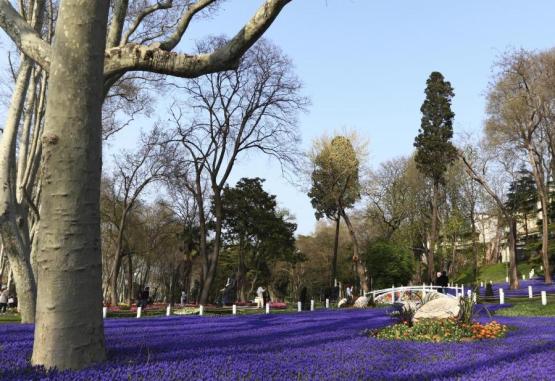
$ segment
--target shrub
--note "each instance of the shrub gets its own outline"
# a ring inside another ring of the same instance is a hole
[[[471,324],[473,319],[475,303],[471,297],[461,297],[459,304],[459,313],[457,317],[460,323],[467,324]]]
[[[414,261],[412,252],[405,247],[390,242],[382,241],[376,241],[369,244],[364,254],[364,261],[371,272],[373,277],[373,284],[375,289],[390,287],[393,284],[407,284],[413,276]]]
[[[423,319],[415,323],[411,326],[407,323],[401,323],[392,325],[379,330],[371,330],[367,331],[368,336],[380,339],[417,341],[428,342],[457,342],[471,340],[491,339],[502,337],[507,333],[507,327],[494,321],[484,325],[479,323],[465,324],[453,318],[448,319]]]

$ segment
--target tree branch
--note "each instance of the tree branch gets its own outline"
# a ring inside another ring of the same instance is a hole
[[[8,35],[25,55],[39,64],[45,71],[49,70],[51,55],[51,46],[43,40],[40,36],[12,6],[8,0],[0,0],[0,26]]]
[[[110,49],[106,52],[104,72],[106,77],[120,72],[141,70],[180,77],[191,78],[214,72],[229,70],[236,68],[242,55],[256,42],[269,27],[281,11],[291,0],[267,0],[256,13],[238,33],[225,45],[208,54],[190,55],[173,53],[162,49],[160,42],[148,46],[132,44],[127,44],[123,46]]]
[[[188,7],[181,17],[173,34],[165,41],[160,44],[160,49],[168,51],[174,49],[181,40],[191,21],[195,14],[199,12],[215,2],[217,0],[200,0],[195,2]]]
[[[106,44],[106,48],[111,48],[120,44],[121,37],[126,15],[127,15],[128,4],[128,0],[118,0],[115,2],[112,19],[110,24]]]

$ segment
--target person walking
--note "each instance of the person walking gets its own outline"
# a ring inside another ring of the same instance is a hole
[[[180,304],[183,305],[186,303],[187,296],[185,291],[182,291],[180,300]]]
[[[348,285],[345,291],[346,295],[346,299],[347,299],[349,303],[351,303],[353,298],[353,287]]]
[[[446,293],[449,282],[449,279],[447,275],[446,271],[443,271],[440,275],[437,280],[437,283],[440,288],[439,287],[439,292],[444,293]]]
[[[0,313],[4,314],[5,313],[6,313],[9,295],[7,288],[3,287],[1,290],[0,295]]]
[[[257,304],[257,308],[263,308],[264,306],[264,293],[266,290],[261,286],[259,286],[256,292],[257,296],[255,299],[255,300]]]

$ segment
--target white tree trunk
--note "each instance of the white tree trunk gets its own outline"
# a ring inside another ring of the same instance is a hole
[[[50,69],[49,90],[43,139],[41,226],[39,232],[40,249],[38,261],[38,278],[41,285],[38,292],[35,335],[32,364],[57,369],[80,368],[105,360],[102,305],[99,199],[101,167],[101,111],[103,88],[103,61],[109,0],[62,0],[60,3]]]

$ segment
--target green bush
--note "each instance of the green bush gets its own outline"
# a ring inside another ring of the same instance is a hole
[[[405,247],[397,245],[393,243],[384,241],[376,241],[368,245],[364,254],[365,261],[369,274],[372,278],[372,284],[374,289],[386,288],[392,285],[400,285],[407,284],[410,280],[413,274],[414,261],[412,252]]]

